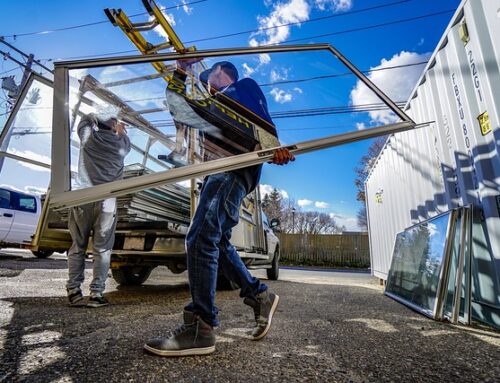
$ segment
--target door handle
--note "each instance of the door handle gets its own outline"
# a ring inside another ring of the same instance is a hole
[[[14,216],[12,215],[14,214],[8,213],[4,213],[3,216],[5,217],[9,217],[9,218]]]

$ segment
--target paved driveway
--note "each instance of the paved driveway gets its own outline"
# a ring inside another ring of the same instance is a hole
[[[367,274],[281,269],[281,281],[268,283],[282,298],[273,327],[268,336],[260,342],[251,341],[247,334],[252,324],[252,313],[241,301],[236,292],[219,292],[218,299],[222,324],[218,331],[217,352],[210,356],[169,359],[152,356],[141,351],[144,340],[162,334],[179,322],[181,309],[190,297],[185,274],[173,275],[165,268],[157,268],[144,286],[133,288],[119,288],[111,279],[108,284],[108,296],[113,305],[99,309],[71,308],[66,305],[64,286],[66,275],[66,261],[64,255],[42,261],[20,252],[9,253],[3,252],[0,256],[0,382],[20,381],[33,382],[440,382],[498,382],[500,375],[500,333],[477,328],[464,328],[431,321],[384,296],[377,280]],[[265,276],[264,272],[256,271],[257,276]]]

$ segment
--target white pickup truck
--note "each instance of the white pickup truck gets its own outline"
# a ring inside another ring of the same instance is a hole
[[[0,247],[17,247],[30,246],[39,221],[42,205],[39,195],[20,191],[8,186],[4,185],[0,187]],[[39,250],[32,253],[41,259],[51,255],[52,251],[47,251]]]

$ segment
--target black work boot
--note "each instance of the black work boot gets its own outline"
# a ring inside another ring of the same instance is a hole
[[[83,295],[81,289],[77,287],[72,289],[67,289],[67,293],[69,305],[72,306],[81,306],[85,305]]]
[[[213,332],[213,328],[202,320],[198,315],[188,311],[184,311],[184,323],[163,338],[157,338],[149,340],[144,346],[144,349],[154,354],[162,356],[180,356],[203,355],[209,354],[215,352],[215,336]]]
[[[252,336],[253,340],[258,340],[263,338],[269,331],[274,313],[277,307],[279,300],[279,296],[266,290],[256,296],[256,300],[249,298],[244,298],[244,303],[252,307],[254,311],[256,324],[252,332]]]

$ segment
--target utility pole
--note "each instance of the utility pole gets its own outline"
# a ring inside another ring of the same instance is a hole
[[[33,63],[52,73],[53,71],[34,59],[34,54],[28,54],[20,50],[14,46],[6,42],[4,38],[0,36],[0,43],[2,43],[19,54],[26,59],[26,63],[16,59],[8,52],[0,50],[0,54],[6,59],[9,59],[24,68],[23,76],[18,87],[13,79],[11,85],[16,89],[12,92],[8,101],[8,107],[7,114],[11,111],[14,105],[18,100],[19,95],[26,84],[28,80],[30,73],[33,72]],[[2,170],[5,158],[1,153],[7,151],[12,135],[12,129],[10,128],[9,130],[4,136],[3,140],[0,144],[0,174]]]

